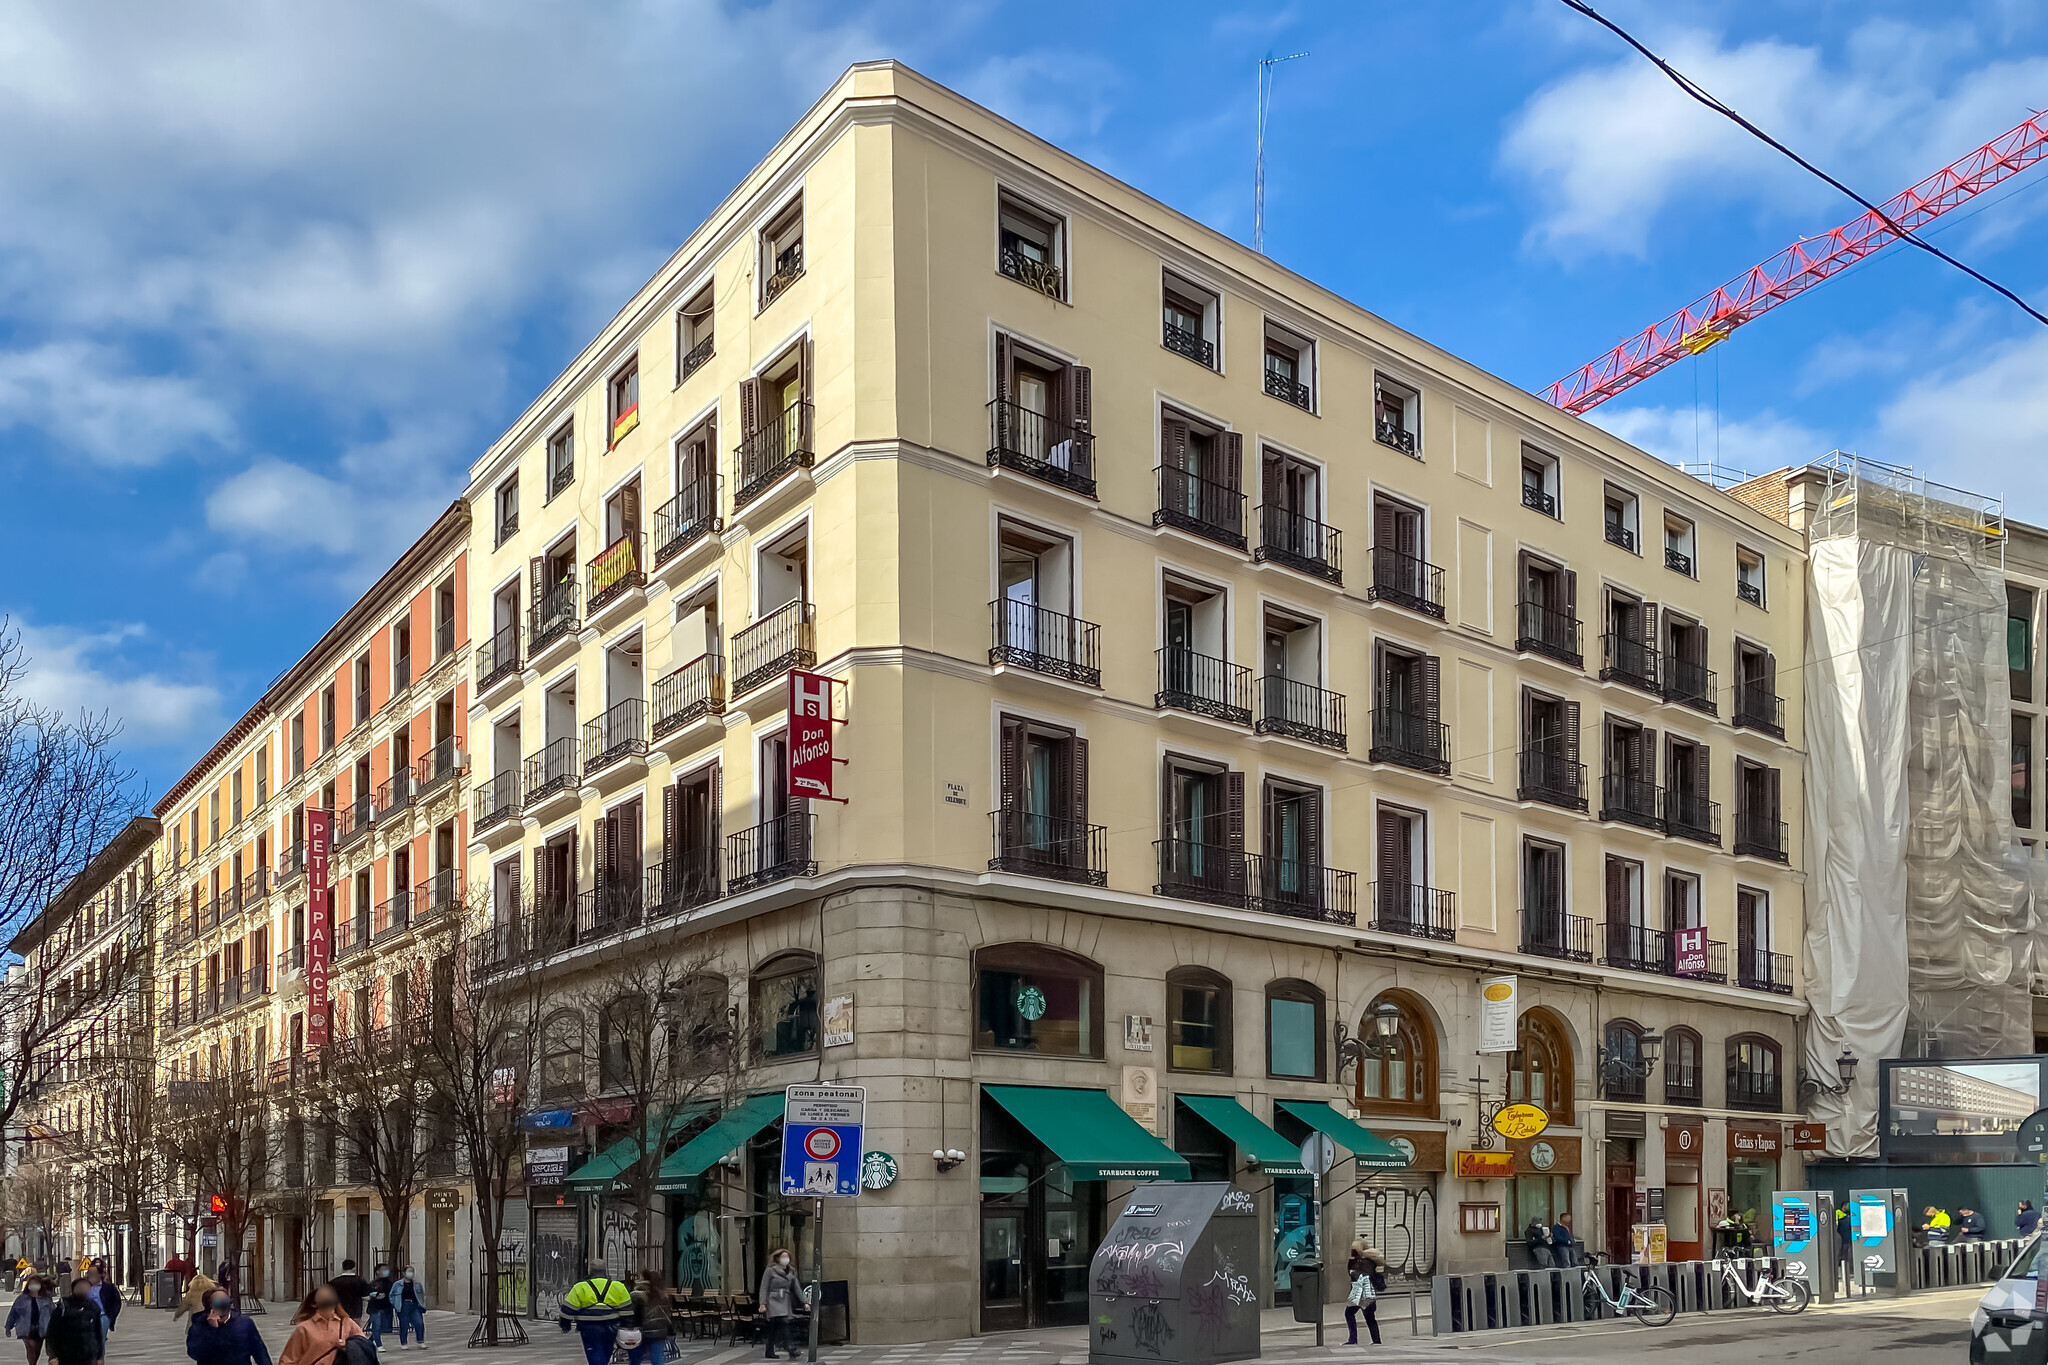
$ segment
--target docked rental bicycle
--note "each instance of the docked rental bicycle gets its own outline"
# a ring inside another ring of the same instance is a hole
[[[1595,1265],[1582,1265],[1582,1281],[1587,1319],[1598,1317],[1598,1305],[1602,1303],[1617,1316],[1629,1317],[1646,1326],[1659,1327],[1670,1324],[1675,1319],[1676,1307],[1671,1292],[1661,1286],[1624,1283],[1619,1298],[1609,1294]]]
[[[1809,1304],[1812,1292],[1808,1284],[1798,1279],[1777,1280],[1766,1267],[1759,1270],[1754,1288],[1746,1284],[1733,1259],[1724,1255],[1719,1262],[1723,1282],[1734,1294],[1751,1306],[1762,1304],[1781,1314],[1792,1315],[1802,1312]]]

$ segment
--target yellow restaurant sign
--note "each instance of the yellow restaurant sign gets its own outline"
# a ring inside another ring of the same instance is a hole
[[[1537,1137],[1547,1129],[1549,1122],[1547,1111],[1533,1103],[1515,1103],[1507,1106],[1498,1111],[1492,1121],[1495,1131],[1508,1139],[1529,1139]]]
[[[1515,1173],[1515,1160],[1512,1152],[1505,1151],[1460,1149],[1454,1152],[1453,1174],[1459,1178],[1474,1179],[1498,1179],[1511,1178]]]

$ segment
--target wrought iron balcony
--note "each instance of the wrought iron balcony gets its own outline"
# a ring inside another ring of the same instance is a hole
[[[1637,532],[1618,522],[1610,521],[1605,523],[1604,532],[1606,541],[1632,553],[1637,553]]]
[[[1269,367],[1264,372],[1264,389],[1265,393],[1306,411],[1313,408],[1313,396],[1309,386],[1299,382],[1281,370]]]
[[[795,469],[812,467],[816,459],[813,447],[813,404],[800,400],[779,413],[768,416],[760,429],[744,437],[735,450],[737,473],[734,501],[735,510],[754,500]]]
[[[1793,982],[1792,960],[1789,955],[1756,948],[1737,949],[1737,984],[1743,988],[1779,994],[1791,994]]]
[[[728,836],[728,893],[736,896],[775,882],[798,877],[816,876],[818,866],[813,857],[814,817],[805,809],[795,809],[782,816]]]
[[[1771,815],[1738,810],[1735,817],[1732,850],[1736,855],[1751,855],[1781,862],[1788,861],[1787,825]]]
[[[1760,608],[1763,604],[1763,590],[1761,584],[1738,580],[1736,587],[1739,599]]]
[[[1356,924],[1355,873],[1293,859],[1247,854],[1245,858],[1249,908],[1262,913],[1346,925]]]
[[[1158,502],[1152,525],[1170,527],[1241,551],[1246,548],[1244,521],[1244,495],[1236,488],[1208,480],[1193,471],[1179,466],[1164,464],[1156,467]]]
[[[1011,804],[990,813],[995,851],[988,865],[990,870],[1098,886],[1106,885],[1106,827],[1033,811]]]
[[[803,242],[798,240],[775,257],[775,269],[763,286],[763,308],[773,302],[804,274]]]
[[[1435,775],[1448,775],[1450,768],[1448,728],[1433,714],[1379,707],[1371,711],[1372,742],[1367,761],[1390,763]]]
[[[991,444],[986,456],[988,466],[1011,469],[1091,498],[1097,494],[1092,459],[1093,434],[1008,400],[998,399],[987,404],[991,422]]]
[[[1399,422],[1385,417],[1377,417],[1375,423],[1375,438],[1377,442],[1413,457],[1417,455],[1417,442],[1415,433]]]
[[[1523,907],[1521,949],[1527,955],[1591,964],[1593,958],[1593,923],[1590,919],[1569,915],[1559,908],[1549,906]]]
[[[696,478],[654,511],[652,522],[652,540],[655,565],[663,565],[705,537],[724,529],[719,503],[719,481],[716,475],[707,473]]]
[[[586,777],[630,756],[645,755],[647,749],[646,702],[637,696],[622,699],[583,727],[584,772]]]
[[[280,854],[276,871],[276,882],[281,888],[305,873],[306,850],[304,842],[294,842],[286,847]]]
[[[1664,931],[1645,926],[1611,920],[1604,925],[1606,965],[1627,970],[1668,975],[1672,969],[1670,936]]]
[[[799,600],[791,601],[734,634],[732,644],[735,695],[741,695],[793,668],[806,669],[816,664],[814,633],[815,604]]]
[[[674,851],[646,871],[645,911],[650,918],[680,913],[715,901],[721,894],[719,849],[714,845],[708,844],[701,847]]]
[[[1742,682],[1735,687],[1731,723],[1734,727],[1754,730],[1780,739],[1784,737],[1784,700],[1759,682]]]
[[[586,564],[586,613],[594,614],[636,589],[644,587],[646,579],[639,534],[631,533],[620,536]]]
[[[1215,349],[1213,343],[1203,338],[1199,333],[1165,322],[1163,326],[1162,342],[1165,348],[1186,357],[1207,368],[1215,369]]]
[[[1026,602],[999,599],[991,603],[992,642],[989,654],[989,664],[1021,668],[1093,687],[1100,685],[1098,625]]]
[[[305,970],[305,944],[301,942],[282,950],[276,955],[275,968],[279,976],[301,973]]]
[[[377,788],[375,802],[375,819],[386,819],[411,806],[418,793],[416,778],[412,769],[408,766],[388,779]]]
[[[543,595],[541,602],[528,612],[529,657],[536,655],[553,643],[573,634],[580,628],[581,622],[578,612],[577,587],[573,580],[565,579]]]
[[[472,799],[472,834],[479,834],[498,823],[516,816],[521,802],[520,770],[515,767],[498,773],[474,789]]]
[[[411,926],[411,891],[407,887],[376,906],[372,914],[371,936],[375,941],[405,933]]]
[[[356,915],[338,917],[335,925],[333,955],[337,961],[366,947],[371,938],[371,916],[366,910]]]
[[[530,808],[555,793],[575,789],[579,775],[577,739],[573,736],[563,736],[551,742],[525,760],[522,784],[524,789],[524,806]]]
[[[1693,576],[1694,564],[1692,556],[1668,546],[1665,552],[1665,563],[1667,568],[1689,577]]]
[[[526,926],[524,920],[512,919],[491,925],[472,937],[469,944],[472,977],[480,981],[518,964],[528,956]]]
[[[1581,624],[1575,613],[1556,610],[1534,602],[1524,600],[1517,603],[1518,627],[1517,650],[1539,654],[1574,667],[1581,667],[1584,662],[1580,644]]]
[[[1664,658],[1664,700],[1687,706],[1709,715],[1718,715],[1715,672],[1702,665],[1666,654]]]
[[[372,798],[367,794],[341,807],[334,821],[334,842],[336,847],[345,847],[369,832],[374,821]]]
[[[1729,1108],[1776,1112],[1782,1109],[1782,1077],[1776,1072],[1739,1068],[1731,1062],[1726,1075],[1726,1101]]]
[[[706,336],[685,352],[678,364],[678,384],[686,380],[715,355],[715,336]]]
[[[1241,908],[1246,902],[1246,860],[1243,852],[1191,839],[1171,836],[1154,841],[1158,878],[1153,894]]]
[[[502,546],[517,533],[519,526],[519,517],[515,511],[501,518],[497,522],[494,541],[494,548]]]
[[[1287,508],[1263,503],[1258,509],[1261,539],[1254,553],[1255,560],[1276,563],[1336,584],[1342,583],[1340,531]]]
[[[1661,698],[1662,692],[1659,677],[1659,651],[1653,646],[1631,636],[1611,632],[1602,636],[1604,663],[1599,675],[1601,681],[1617,681]]]
[[[251,999],[269,992],[272,984],[270,973],[270,965],[266,960],[249,967],[240,974],[239,983],[239,992],[242,999]]]
[[[1063,276],[1060,267],[1050,262],[1038,259],[1013,245],[1004,245],[999,249],[998,267],[1001,274],[1055,300],[1063,298]]]
[[[417,884],[412,891],[411,918],[415,926],[433,919],[458,907],[463,901],[463,889],[455,868],[447,868]]]
[[[269,869],[264,866],[258,866],[244,877],[239,884],[239,897],[243,905],[252,907],[266,897],[270,888]]]
[[[1720,805],[1694,791],[1672,788],[1665,792],[1665,811],[1668,833],[1673,836],[1718,847],[1721,842]]]
[[[413,681],[411,656],[407,654],[398,656],[394,659],[392,667],[393,676],[392,683],[394,696],[408,689]]]
[[[1386,601],[1441,620],[1445,617],[1442,569],[1419,558],[1401,553],[1389,547],[1375,546],[1372,551],[1373,567],[1373,582],[1367,594],[1369,600]]]
[[[677,668],[657,681],[652,691],[653,711],[653,737],[659,739],[701,718],[722,713],[726,703],[723,654],[707,653]]]
[[[1154,707],[1182,710],[1239,725],[1252,725],[1252,677],[1249,668],[1184,649],[1167,648],[1156,651],[1158,683]]]
[[[1257,679],[1259,711],[1254,727],[1257,733],[1283,735],[1340,751],[1346,749],[1345,698],[1342,694],[1284,677],[1268,675]]]
[[[1456,932],[1454,892],[1403,882],[1377,881],[1370,886],[1372,916],[1370,927],[1377,931],[1452,942]]]
[[[1554,519],[1557,517],[1557,505],[1555,496],[1540,487],[1525,483],[1522,488],[1521,500],[1524,507],[1537,511]]]
[[[563,491],[573,482],[574,474],[573,460],[558,464],[549,470],[548,481],[548,499],[552,499]]]
[[[643,878],[634,875],[578,893],[576,901],[576,937],[578,943],[585,943],[637,927],[642,921],[645,907]]]
[[[1603,803],[1599,815],[1600,820],[1622,822],[1661,833],[1664,826],[1663,810],[1663,790],[1653,783],[1609,770],[1603,777]]]
[[[467,770],[470,758],[453,736],[434,744],[418,761],[415,770],[415,777],[420,797],[426,797],[441,785]]]

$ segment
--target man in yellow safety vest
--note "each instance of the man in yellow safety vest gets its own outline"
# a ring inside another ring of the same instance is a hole
[[[621,1316],[630,1311],[631,1295],[629,1285],[607,1275],[602,1263],[590,1264],[588,1276],[573,1286],[561,1302],[560,1325],[564,1333],[574,1328],[579,1332],[589,1365],[609,1365],[615,1348]]]

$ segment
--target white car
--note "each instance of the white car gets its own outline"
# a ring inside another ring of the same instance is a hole
[[[2048,1273],[2048,1239],[2038,1234],[2024,1243],[2011,1265],[1984,1295],[1972,1314],[1971,1365],[2048,1365]]]

